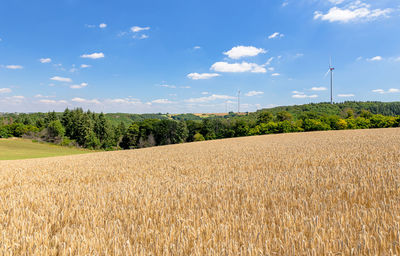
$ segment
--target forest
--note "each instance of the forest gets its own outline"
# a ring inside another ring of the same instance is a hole
[[[96,113],[79,108],[71,110],[67,109],[61,113],[54,112],[25,114],[21,113],[6,113],[0,114],[0,138],[17,137],[22,137],[66,146],[108,150],[131,149],[188,142],[258,135],[282,133],[333,130],[400,127],[400,103],[364,102],[346,102],[334,104],[324,103],[282,107],[260,110],[256,112],[239,114],[229,113],[224,116],[210,115],[204,118],[193,114],[181,114],[177,115],[165,114],[112,114]]]

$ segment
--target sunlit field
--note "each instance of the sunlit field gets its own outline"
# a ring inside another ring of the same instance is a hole
[[[32,140],[16,138],[12,138],[10,139],[0,139],[0,160],[14,160],[19,159],[38,158],[59,156],[68,155],[89,153],[92,151],[77,148],[73,147],[63,147],[56,145],[48,143],[44,143],[32,142]]]
[[[108,152],[30,160],[0,161],[0,253],[11,255],[240,255],[400,255],[400,129],[334,131],[271,135],[210,141],[126,151]]]

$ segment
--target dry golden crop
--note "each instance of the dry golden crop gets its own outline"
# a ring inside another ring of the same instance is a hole
[[[0,161],[0,253],[10,255],[241,255],[400,255],[400,129],[378,129],[380,130],[339,131],[273,135],[212,141],[117,152],[106,152],[83,155],[30,160]]]

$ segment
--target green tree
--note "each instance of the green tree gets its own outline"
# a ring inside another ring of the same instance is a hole
[[[139,125],[137,124],[132,124],[128,129],[126,133],[123,137],[120,143],[120,146],[124,149],[129,149],[136,148],[137,146],[139,135],[140,134]]]
[[[193,141],[204,141],[205,139],[203,135],[199,133],[196,133],[193,137]]]
[[[277,113],[277,121],[281,121],[280,122],[284,121],[288,121],[292,120],[293,117],[289,112],[285,111],[281,111]]]
[[[49,137],[54,138],[61,138],[64,136],[65,132],[65,130],[60,120],[58,120],[50,122],[47,128],[47,130]]]
[[[271,121],[272,121],[273,117],[273,114],[269,112],[265,111],[263,111],[259,113],[257,117],[257,124],[263,123],[267,123]]]

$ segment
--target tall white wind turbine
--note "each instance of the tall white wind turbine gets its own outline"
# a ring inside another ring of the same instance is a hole
[[[333,72],[335,69],[332,65],[332,60],[330,59],[329,69],[327,73],[325,74],[325,78],[330,72],[330,101],[332,105],[333,103]]]

